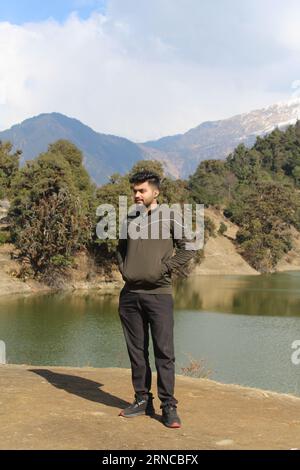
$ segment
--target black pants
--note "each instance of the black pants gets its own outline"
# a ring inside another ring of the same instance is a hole
[[[174,327],[173,304],[173,298],[172,294],[154,294],[130,292],[123,288],[120,294],[119,303],[119,314],[126,342],[128,352],[131,364],[132,378],[132,382],[135,393],[139,395],[148,393],[151,389],[152,381],[152,373],[149,361],[149,325],[150,325],[157,375],[157,386],[158,396],[161,402],[161,407],[168,403],[176,406],[178,402],[174,396],[175,378],[175,369],[174,340],[173,333]]]

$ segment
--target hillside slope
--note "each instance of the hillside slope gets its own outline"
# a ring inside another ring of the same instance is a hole
[[[48,114],[42,114],[26,120],[19,124],[5,131],[0,132],[0,140],[7,140],[13,142],[14,148],[22,150],[21,162],[21,167],[26,160],[33,159],[41,153],[46,151],[49,144],[61,139],[66,139],[72,142],[83,152],[84,158],[83,163],[92,178],[98,185],[108,181],[111,174],[115,172],[126,173],[137,161],[145,158],[145,153],[142,148],[127,139],[111,135],[100,134],[96,132],[76,119],[70,118],[59,113],[52,113]]]
[[[186,178],[194,172],[200,162],[206,159],[225,159],[228,155],[238,144],[243,143],[247,146],[252,146],[257,136],[261,136],[270,133],[275,127],[284,128],[289,124],[294,124],[300,116],[300,98],[240,114],[226,119],[204,122],[182,134],[164,137],[157,140],[141,143],[135,143],[125,138],[112,135],[103,134],[95,131],[77,119],[71,118],[57,112],[41,114],[25,120],[9,129],[0,132],[0,140],[10,140],[16,149],[22,150],[21,163],[34,158],[42,152],[46,151],[49,144],[59,139],[66,139],[71,141],[84,153],[84,164],[90,175],[97,184],[106,183],[111,174],[118,172],[122,174],[127,173],[137,161],[143,159],[153,159],[162,162],[167,175],[177,178]]]

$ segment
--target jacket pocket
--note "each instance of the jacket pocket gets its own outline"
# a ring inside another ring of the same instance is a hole
[[[162,277],[163,266],[162,265],[161,260],[157,260],[156,263],[151,266],[151,271],[150,269],[148,273],[145,273],[145,276],[144,280],[152,284],[153,284],[160,280]]]
[[[155,264],[153,264],[152,268],[149,272],[145,277],[144,280],[149,283],[153,285],[158,285],[163,284],[170,278],[170,274],[168,269],[167,267],[161,259],[158,259]]]
[[[122,273],[123,280],[129,283],[139,284],[147,284],[151,285],[156,284],[166,279],[166,267],[163,263],[161,259],[154,258],[150,266],[139,265],[129,266],[125,265],[123,268]]]

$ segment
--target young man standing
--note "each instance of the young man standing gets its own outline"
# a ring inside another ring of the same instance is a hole
[[[157,201],[160,190],[160,180],[157,174],[147,171],[134,174],[130,179],[137,211],[127,216],[126,233],[127,238],[120,238],[117,253],[119,268],[125,283],[120,293],[119,302],[119,314],[125,338],[131,364],[132,382],[135,393],[135,400],[131,405],[121,411],[119,416],[132,417],[145,414],[154,416],[153,397],[151,392],[152,374],[149,359],[149,324],[151,331],[157,376],[157,384],[158,396],[161,402],[162,420],[165,425],[172,428],[177,428],[181,427],[181,421],[177,413],[178,400],[174,397],[175,377],[175,364],[173,332],[174,328],[172,285],[171,275],[174,268],[179,268],[188,262],[195,254],[195,250],[186,250],[187,239],[183,233],[181,238],[175,239],[175,220],[168,221],[164,220],[158,224],[168,223],[169,237],[162,236],[161,226],[158,236],[138,237],[130,237],[128,226],[136,221],[138,216],[144,221],[148,235],[152,225],[158,222],[157,212],[160,206]]]

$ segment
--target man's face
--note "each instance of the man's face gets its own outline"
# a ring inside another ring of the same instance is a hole
[[[134,184],[132,188],[133,192],[134,202],[136,204],[144,205],[147,207],[151,205],[155,200],[159,193],[159,191],[155,186],[150,184],[147,181],[142,183]]]

